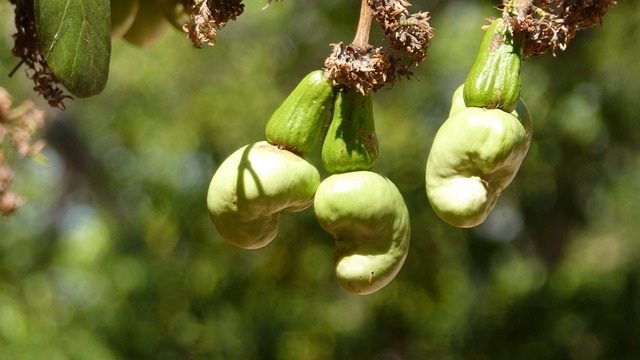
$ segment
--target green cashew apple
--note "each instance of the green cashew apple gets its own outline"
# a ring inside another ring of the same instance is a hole
[[[188,10],[188,6],[189,0],[156,0],[166,18],[173,27],[179,31],[183,31],[183,25],[190,23],[190,18]]]
[[[321,137],[323,128],[331,118],[331,109],[334,99],[334,91],[330,81],[326,78],[321,70],[317,70],[308,74],[296,87],[273,114],[267,123],[265,131],[267,142],[282,147],[298,154],[306,154],[312,151]]]
[[[408,252],[410,239],[410,224],[409,213],[399,189],[388,179],[371,171],[357,171],[331,175],[322,182],[316,192],[314,206],[315,214],[321,227],[335,237],[334,265],[335,277],[340,286],[348,291],[359,294],[367,294],[377,291],[389,283],[397,274],[403,265]]]
[[[139,6],[137,14],[133,23],[127,32],[123,36],[124,40],[137,47],[147,48],[157,43],[167,31],[169,24],[161,8],[155,0],[139,0]]]
[[[244,146],[232,154],[222,163],[213,176],[208,191],[207,204],[211,220],[222,237],[233,245],[248,249],[255,249],[265,246],[273,240],[277,234],[280,212],[299,212],[312,205],[315,192],[320,183],[320,176],[317,169],[299,156],[263,141]]]
[[[460,110],[465,109],[467,108],[466,103],[465,103],[463,94],[464,84],[462,84],[455,90],[452,96],[452,104],[450,108],[449,116]]]
[[[531,140],[531,120],[525,107],[520,119],[516,113],[507,113],[501,110],[469,107],[454,112],[439,129],[434,139],[428,159],[425,178],[427,196],[436,214],[451,225],[466,228],[475,226],[483,222],[495,205],[502,191],[511,183],[528,151]]]
[[[120,39],[130,28],[134,22],[138,11],[139,4],[137,0],[110,0],[111,18],[111,39],[114,40]]]
[[[523,34],[513,33],[508,24],[504,24],[502,18],[495,19],[487,30],[482,41],[474,63],[466,79],[464,86],[464,99],[467,107],[482,107],[490,109],[501,109],[507,112],[513,112],[520,96],[521,79],[520,75],[523,50]]]
[[[354,89],[345,88],[338,91],[334,105],[333,117],[322,146],[321,157],[324,168],[331,174],[362,170],[370,170],[376,163],[379,153],[377,136],[376,136],[371,92],[364,96]]]

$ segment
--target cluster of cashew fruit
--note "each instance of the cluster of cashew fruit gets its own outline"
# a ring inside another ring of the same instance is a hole
[[[522,55],[522,40],[500,18],[493,21],[487,30],[472,68],[464,84],[454,93],[449,117],[437,132],[428,159],[426,169],[426,189],[428,198],[436,214],[451,225],[466,228],[475,226],[483,222],[494,207],[502,191],[511,183],[528,151],[532,137],[532,123],[528,112],[520,97],[520,74]]]
[[[111,37],[113,41],[122,38],[129,43],[135,46],[146,48],[155,44],[163,37],[170,25],[182,31],[183,24],[187,23],[189,19],[186,0],[111,0]]]
[[[250,144],[238,150],[225,160],[214,174],[209,187],[207,203],[211,219],[221,236],[230,243],[243,248],[256,249],[268,245],[276,236],[281,212],[297,212],[313,206],[318,223],[335,238],[334,269],[336,281],[345,289],[356,294],[367,294],[377,291],[389,283],[401,269],[408,252],[410,236],[409,213],[401,193],[389,179],[371,171],[378,157],[378,144],[375,132],[371,95],[363,95],[349,88],[335,89],[320,69],[307,75],[273,114],[266,125],[266,141]],[[323,167],[330,175],[322,180],[316,167],[302,157],[315,149],[320,141]]]
[[[364,95],[349,87],[335,88],[319,69],[306,76],[273,114],[266,125],[266,140],[243,147],[226,159],[212,178],[207,199],[211,219],[223,238],[236,246],[253,249],[265,246],[276,237],[280,212],[297,212],[313,206],[319,225],[335,238],[334,271],[338,283],[346,290],[360,294],[372,293],[387,285],[399,272],[407,256],[410,238],[409,214],[401,193],[390,180],[372,171],[378,157],[378,146],[373,115],[371,93]],[[532,137],[530,116],[520,97],[520,73],[522,57],[522,40],[499,18],[488,27],[473,66],[465,82],[453,95],[450,114],[435,136],[426,166],[426,192],[435,213],[452,226],[473,227],[483,222],[494,207],[502,191],[511,183],[528,151]],[[321,163],[330,176],[322,179],[317,169],[303,157],[313,151],[321,140]]]

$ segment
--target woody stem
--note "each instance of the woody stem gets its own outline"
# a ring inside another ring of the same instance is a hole
[[[356,34],[351,45],[361,49],[365,49],[369,47],[369,38],[373,15],[373,11],[368,4],[367,0],[362,0],[361,7],[360,16],[357,29]]]

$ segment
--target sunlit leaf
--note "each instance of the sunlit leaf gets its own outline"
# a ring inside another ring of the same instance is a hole
[[[108,77],[111,46],[110,31],[110,9],[109,0],[35,0],[35,6],[36,24],[43,54],[50,68],[70,93],[78,97],[89,97],[100,93],[104,89]]]

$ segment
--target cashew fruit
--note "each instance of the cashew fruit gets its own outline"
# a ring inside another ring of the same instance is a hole
[[[455,90],[452,96],[452,104],[450,108],[449,116],[460,110],[467,108],[463,95],[464,84],[462,84]]]
[[[166,18],[169,22],[176,30],[183,31],[183,25],[190,23],[190,17],[188,11],[188,0],[155,0],[160,7]]]
[[[532,135],[532,123],[529,111],[523,99],[519,99],[515,109],[510,113],[521,120],[530,139]],[[454,92],[452,96],[452,104],[450,109],[449,116],[450,116],[460,110],[466,109],[467,107],[464,101],[463,92],[464,84],[458,87]]]
[[[137,47],[147,48],[157,43],[167,31],[169,24],[163,12],[155,0],[139,0],[139,6],[138,11],[133,23],[127,32],[123,36],[124,40]]]
[[[277,234],[280,212],[299,212],[312,205],[315,192],[320,183],[319,171],[312,165],[297,155],[261,140],[241,148],[228,157],[220,166],[212,177],[208,191],[207,204],[211,220],[222,237],[233,245],[248,249],[255,249],[265,246],[274,239]]]
[[[272,115],[267,123],[265,131],[267,141],[272,144],[280,146],[298,154],[307,154],[313,150],[321,136],[323,128],[331,117],[330,110],[334,100],[334,91],[330,81],[326,78],[321,70],[317,70],[308,74],[296,87]]]
[[[491,23],[485,34],[478,51],[477,56],[464,84],[464,100],[467,107],[483,107],[489,109],[501,109],[507,112],[513,111],[519,99],[521,83],[520,75],[523,47],[523,36],[519,34],[514,34],[508,25],[503,23],[503,19],[499,18]]]
[[[333,235],[335,240],[334,263],[334,274],[339,285],[348,291],[359,294],[367,294],[377,291],[389,283],[397,274],[403,265],[408,252],[410,237],[410,224],[409,213],[401,194],[395,185],[388,179],[376,173],[368,171],[357,171],[331,175],[322,182],[317,190],[314,205],[315,214],[321,227]]]
[[[111,39],[113,40],[120,39],[130,28],[135,20],[139,5],[138,0],[110,0],[111,18]]]
[[[511,183],[528,151],[532,137],[530,117],[523,102],[521,106],[522,116],[518,117],[518,112],[508,113],[501,110],[469,107],[455,111],[442,125],[435,136],[429,156],[425,175],[427,196],[436,214],[451,225],[466,228],[475,226],[483,222],[495,205],[502,191]]]
[[[330,174],[362,170],[370,170],[375,165],[379,152],[373,113],[371,92],[364,96],[354,89],[345,88],[338,91],[335,101],[332,120],[322,145],[321,159],[324,167]]]

